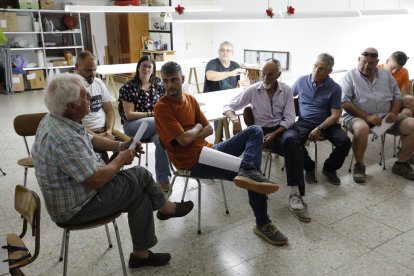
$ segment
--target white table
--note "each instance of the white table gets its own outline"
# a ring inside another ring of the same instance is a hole
[[[208,120],[210,121],[220,120],[218,125],[215,134],[215,143],[217,143],[221,140],[223,128],[224,128],[225,135],[226,139],[230,138],[229,124],[227,120],[221,120],[227,117],[223,114],[223,106],[229,102],[233,98],[244,90],[241,88],[234,88],[236,89],[231,89],[212,92],[196,94],[194,95],[195,99],[199,102],[200,108],[203,112]],[[243,114],[243,110],[238,110],[235,114],[239,115]]]
[[[108,87],[110,81],[114,91],[115,97],[118,98],[117,91],[113,77],[114,74],[118,74],[135,73],[136,69],[137,63],[130,63],[126,64],[101,65],[99,65],[97,67],[96,73],[107,77],[106,80],[106,86]],[[192,77],[194,74],[195,83],[197,88],[197,92],[200,92],[198,78],[196,68],[199,67],[205,67],[207,63],[211,58],[196,58],[194,59],[185,59],[175,61],[183,68],[189,68],[188,84],[192,84]],[[157,61],[156,64],[157,72],[159,72],[161,68],[167,61]]]

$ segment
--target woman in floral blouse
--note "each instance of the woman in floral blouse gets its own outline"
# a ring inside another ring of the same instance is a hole
[[[143,56],[138,62],[135,77],[119,89],[119,112],[121,117],[121,121],[125,134],[134,137],[142,122],[148,122],[148,127],[141,139],[149,139],[156,145],[155,156],[155,164],[156,178],[164,191],[168,191],[170,186],[169,181],[169,177],[170,171],[168,158],[165,151],[161,145],[158,135],[155,128],[155,124],[153,115],[154,106],[158,100],[164,93],[164,89],[161,80],[155,76],[156,68],[155,61],[149,56]]]

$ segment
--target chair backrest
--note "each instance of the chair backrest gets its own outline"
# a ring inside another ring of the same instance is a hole
[[[300,115],[299,102],[299,96],[295,96],[294,98],[293,96],[294,101],[294,105],[296,116],[297,117],[301,116]]]
[[[243,113],[243,118],[246,125],[246,126],[250,126],[255,124],[255,122],[251,106],[248,106],[244,108]]]
[[[35,251],[31,258],[26,261],[25,265],[30,263],[34,261],[37,257],[39,253],[40,247],[40,222],[41,204],[39,196],[34,192],[21,185],[17,185],[15,191],[15,201],[14,199],[15,210],[20,213],[23,218],[23,228],[22,233],[19,235],[21,239],[25,236],[27,228],[27,224],[30,224],[32,231],[32,236],[35,237]]]
[[[26,147],[26,149],[29,156],[30,152],[26,137],[29,136],[34,136],[36,133],[39,124],[42,119],[47,113],[35,113],[31,114],[27,114],[19,115],[15,118],[13,123],[15,131],[19,136],[23,136]]]

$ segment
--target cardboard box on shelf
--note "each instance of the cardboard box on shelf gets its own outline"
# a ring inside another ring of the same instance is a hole
[[[67,61],[63,59],[64,60],[51,60],[51,61],[54,67],[55,66],[68,66],[68,65]]]
[[[16,12],[0,12],[0,28],[1,28],[3,32],[13,32],[18,31],[17,23],[17,19]]]
[[[45,86],[45,82],[44,71],[42,70],[30,70],[32,71],[27,71],[27,75],[25,77],[25,81],[26,79],[25,85],[26,89],[43,89]]]
[[[50,0],[40,0],[40,7],[41,9],[50,10],[54,10],[55,8],[55,6],[54,1]]]
[[[24,91],[24,79],[22,74],[12,74],[12,90],[13,92],[17,92]]]
[[[38,0],[19,0],[19,5],[20,9],[39,9],[39,4]]]

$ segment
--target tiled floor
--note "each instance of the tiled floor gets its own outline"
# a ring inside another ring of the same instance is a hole
[[[159,242],[153,250],[170,252],[173,256],[169,265],[159,268],[147,268],[127,271],[131,275],[414,275],[414,183],[393,175],[390,171],[392,163],[393,138],[388,136],[386,143],[387,171],[378,165],[379,141],[370,143],[366,159],[368,178],[366,185],[356,185],[348,171],[349,157],[339,172],[342,186],[332,186],[319,171],[317,184],[307,185],[307,201],[313,219],[311,223],[300,222],[292,214],[287,205],[289,191],[284,173],[280,169],[283,165],[283,157],[273,161],[272,178],[281,184],[281,190],[269,196],[269,214],[280,229],[289,239],[289,245],[282,247],[272,246],[253,234],[252,229],[254,223],[253,216],[248,204],[246,192],[225,181],[225,188],[231,214],[226,216],[219,182],[206,181],[202,187],[202,234],[197,236],[197,207],[187,217],[165,221],[155,220]],[[24,92],[13,95],[0,95],[0,127],[2,131],[0,147],[0,167],[7,172],[7,176],[0,176],[0,234],[20,231],[20,219],[13,208],[14,185],[23,182],[23,169],[16,164],[17,159],[25,155],[23,139],[15,134],[13,127],[13,118],[19,114],[45,111],[43,104],[44,92]],[[70,242],[69,275],[121,275],[122,271],[116,246],[108,251],[104,228],[79,232],[72,232]],[[39,259],[23,270],[28,275],[62,275],[63,265],[58,262],[62,232],[50,219],[44,207],[41,222],[41,246]],[[120,228],[124,254],[128,261],[131,245],[126,215],[117,220]],[[319,169],[331,148],[328,141],[319,145]],[[29,171],[28,186],[40,194],[33,171]],[[191,182],[187,197],[197,203],[197,186]],[[172,198],[176,201],[180,199],[183,183],[179,182],[174,191]],[[154,148],[150,146],[150,159],[149,170],[153,172],[153,160]],[[112,226],[110,226],[113,243],[115,239]],[[313,157],[313,145],[309,152]]]

